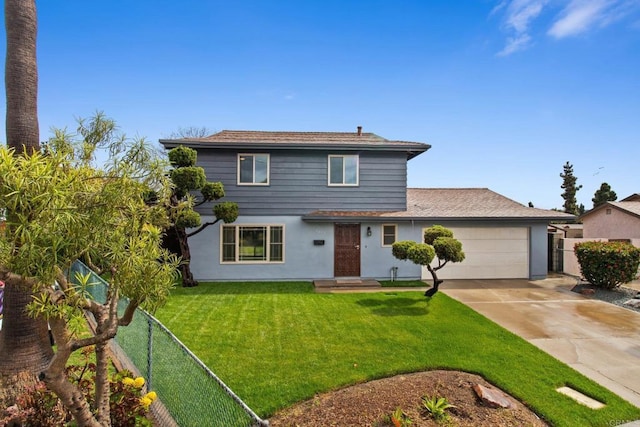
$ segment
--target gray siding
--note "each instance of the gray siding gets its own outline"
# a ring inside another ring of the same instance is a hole
[[[364,151],[359,153],[359,187],[331,187],[327,185],[327,159],[329,154],[357,154],[353,152],[294,150],[253,151],[250,153],[270,153],[270,184],[266,186],[237,186],[237,151],[211,150],[200,149],[198,153],[198,164],[204,168],[209,181],[220,181],[224,184],[226,195],[224,200],[238,203],[241,215],[301,215],[318,210],[347,211],[397,211],[406,209],[406,201],[407,161],[405,153]],[[203,205],[199,211],[204,214],[210,213],[210,206]]]

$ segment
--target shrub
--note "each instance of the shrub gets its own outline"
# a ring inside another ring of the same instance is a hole
[[[195,166],[197,159],[197,151],[187,147],[183,146],[179,146],[174,148],[168,152],[168,157],[171,164],[175,167],[184,167]]]
[[[412,245],[407,252],[407,258],[415,264],[424,266],[429,265],[434,258],[436,253],[433,246],[423,243],[416,244]]]
[[[110,406],[111,426],[122,426],[151,427],[152,423],[147,417],[151,403],[157,398],[156,393],[152,391],[142,395],[142,388],[145,383],[143,377],[133,378],[129,371],[124,370],[114,375],[110,380]],[[0,425],[17,425],[47,427],[66,425],[72,420],[72,416],[52,391],[48,390],[43,382],[38,382],[34,387],[17,397],[16,404],[4,418],[0,418]],[[87,352],[83,351],[85,358],[84,365],[71,365],[67,367],[66,372],[72,382],[78,386],[90,405],[95,400],[93,395],[96,365],[88,359]]]
[[[625,283],[633,281],[637,276],[640,263],[640,249],[628,243],[618,242],[599,242],[592,241],[579,243],[574,246],[574,250],[581,268],[581,273],[585,280],[594,285],[605,288],[610,289]]]
[[[199,213],[193,210],[183,210],[179,212],[179,213],[176,219],[176,224],[178,227],[191,228],[200,226],[201,222],[201,217]]]
[[[446,410],[450,408],[455,408],[455,406],[449,403],[445,397],[439,397],[435,396],[431,397],[424,396],[422,399],[422,404],[425,410],[437,421],[442,421],[448,419],[449,415],[447,414]]]
[[[447,260],[454,263],[461,262],[465,259],[465,255],[462,249],[462,243],[456,239],[452,237],[439,237],[434,240],[433,245],[436,254],[439,259],[443,260]]]
[[[206,182],[206,176],[202,167],[182,167],[171,170],[171,178],[178,189],[185,190],[196,190],[202,188]]]
[[[392,246],[392,255],[396,258],[400,260],[408,260],[408,250],[413,246],[417,244],[416,242],[412,241],[404,240],[406,241],[401,241],[395,242]]]
[[[443,226],[439,225],[434,225],[424,230],[424,243],[432,245],[434,244],[435,240],[442,237],[451,238],[453,237],[453,232],[449,229]]]

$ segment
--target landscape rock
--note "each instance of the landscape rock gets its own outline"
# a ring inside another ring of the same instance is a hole
[[[590,288],[587,288],[580,290],[580,293],[585,296],[591,296],[595,295],[595,290]]]
[[[502,407],[503,408],[509,408],[513,405],[511,401],[505,394],[498,390],[489,388],[484,386],[480,384],[474,384],[472,387],[478,397],[488,406],[494,408]]]
[[[634,299],[636,298],[632,299],[631,299],[625,302],[624,305],[629,306],[635,308],[640,308],[640,299]]]

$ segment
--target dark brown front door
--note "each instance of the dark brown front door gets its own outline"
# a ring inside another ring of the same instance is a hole
[[[335,277],[360,277],[360,224],[334,224],[334,238],[335,242],[334,257],[334,273]]]

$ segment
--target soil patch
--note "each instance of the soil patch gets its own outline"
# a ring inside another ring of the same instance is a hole
[[[312,427],[335,426],[346,427],[351,426],[384,427],[393,425],[389,420],[389,415],[399,407],[410,418],[412,427],[451,425],[484,427],[531,426],[548,426],[538,416],[514,398],[505,394],[512,403],[510,408],[490,408],[479,399],[472,388],[475,383],[498,390],[479,376],[457,371],[437,370],[410,374],[399,375],[356,385],[335,391],[318,395],[311,400],[297,404],[276,414],[270,421],[271,427]],[[421,400],[423,396],[445,397],[455,407],[447,410],[451,422],[438,424],[422,407]]]

